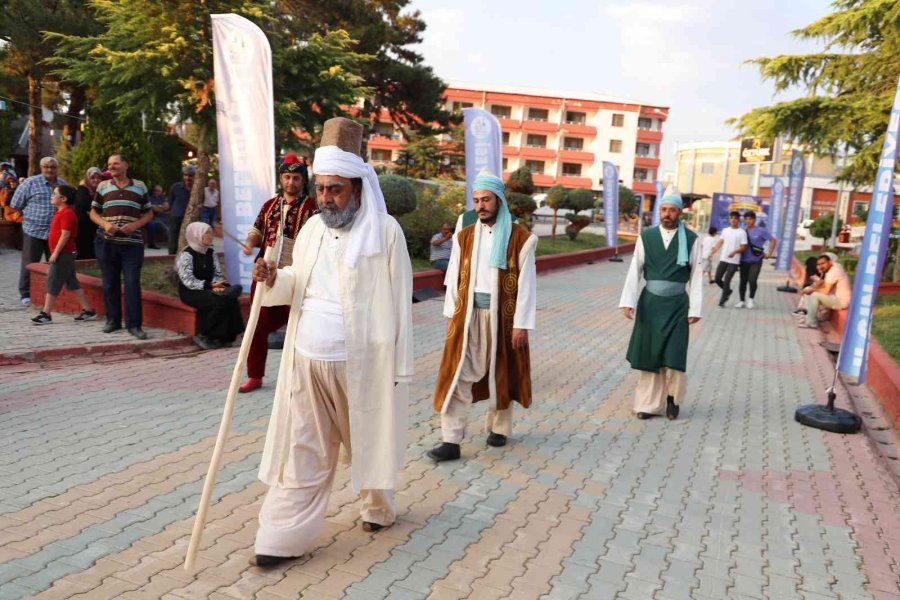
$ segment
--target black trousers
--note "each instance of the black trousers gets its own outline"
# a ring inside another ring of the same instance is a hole
[[[178,251],[178,240],[184,216],[177,217],[170,214],[168,228],[169,228],[168,251],[169,254],[176,254]]]
[[[718,264],[715,276],[715,282],[723,291],[720,301],[720,305],[725,303],[732,293],[731,286],[731,281],[734,275],[738,271],[739,265],[737,264],[733,264],[720,261]]]
[[[745,300],[747,288],[749,283],[750,298],[753,299],[757,290],[757,282],[762,266],[762,261],[750,263],[746,262],[741,262],[739,272],[740,276],[739,285],[739,293],[741,302]]]
[[[48,259],[50,254],[48,240],[30,236],[23,232],[21,263],[18,284],[18,288],[21,298],[30,298],[30,273],[27,269],[27,264],[38,262]]]

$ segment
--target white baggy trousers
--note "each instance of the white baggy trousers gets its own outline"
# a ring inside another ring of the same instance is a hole
[[[656,373],[645,371],[640,371],[635,395],[634,408],[634,413],[661,414],[666,410],[667,396],[671,395],[675,404],[681,404],[687,390],[687,377],[685,372],[663,367]]]
[[[489,370],[490,359],[493,349],[490,322],[490,313],[488,309],[474,309],[468,332],[468,342],[457,384],[450,398],[447,410],[441,413],[442,442],[458,444],[464,439],[469,409],[473,400],[472,385],[482,379]],[[504,410],[489,409],[486,414],[485,431],[510,436],[512,429],[512,402],[509,408]]]
[[[315,361],[295,353],[294,374],[291,390],[291,451],[285,470],[285,479],[299,483],[298,487],[270,486],[261,509],[255,547],[255,554],[284,557],[298,557],[309,551],[321,530],[337,466],[340,443],[344,444],[349,457],[351,446],[345,362]],[[391,525],[397,516],[392,490],[361,490],[362,520],[383,525]]]

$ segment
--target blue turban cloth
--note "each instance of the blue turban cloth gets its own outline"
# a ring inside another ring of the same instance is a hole
[[[680,267],[688,264],[689,256],[688,256],[685,227],[679,218],[678,225],[678,238],[679,236],[677,263]],[[681,196],[674,188],[674,186],[670,186],[666,191],[660,202],[660,206],[667,205],[671,205],[675,206],[679,209],[683,209],[683,201]]]
[[[508,209],[504,191],[505,187],[503,182],[500,178],[485,172],[483,172],[476,177],[472,187],[472,192],[483,190],[492,192],[498,199],[498,209],[496,221],[493,227],[493,243],[489,266],[503,270],[507,269],[507,252],[509,240],[511,233],[512,219]]]

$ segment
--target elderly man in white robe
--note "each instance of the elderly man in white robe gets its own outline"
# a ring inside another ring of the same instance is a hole
[[[266,568],[309,551],[321,529],[337,466],[340,444],[351,458],[351,486],[361,494],[363,529],[374,532],[395,522],[393,491],[404,463],[407,428],[408,383],[413,375],[412,309],[412,271],[404,235],[398,223],[387,214],[374,169],[359,157],[363,127],[344,118],[326,121],[321,146],[312,163],[319,214],[309,219],[295,241],[292,266],[278,270],[260,258],[254,266],[254,279],[264,283],[262,305],[291,305],[279,376],[259,476],[269,487],[260,514],[253,564]]]

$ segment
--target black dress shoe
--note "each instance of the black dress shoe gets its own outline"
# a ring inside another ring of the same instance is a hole
[[[455,460],[460,458],[460,446],[457,444],[443,442],[438,446],[427,452],[427,456],[431,458],[437,462],[441,462],[449,460]]]
[[[488,436],[486,441],[487,445],[494,447],[502,447],[506,445],[507,441],[507,436],[500,434],[490,432]]]
[[[674,420],[678,417],[680,408],[677,404],[674,403],[674,398],[671,396],[667,396],[667,400],[666,415],[668,420]]]
[[[249,560],[250,564],[261,568],[269,568],[274,567],[285,561],[293,560],[297,557],[283,557],[266,555],[256,554]]]
[[[367,532],[376,532],[386,527],[387,526],[372,522],[364,521],[362,525],[363,530]]]
[[[103,333],[111,333],[117,331],[121,329],[121,325],[114,323],[110,322],[106,322],[102,330]]]
[[[132,328],[128,328],[128,333],[132,335],[136,338],[140,340],[146,340],[148,337],[146,333],[139,327]]]
[[[649,419],[650,418],[656,415],[649,413],[642,412],[638,412],[636,415],[638,419],[643,420]]]

